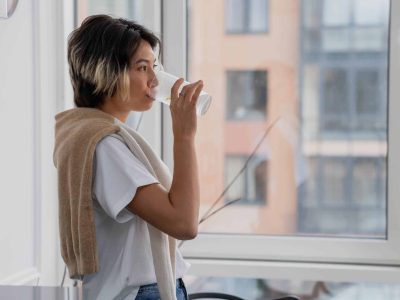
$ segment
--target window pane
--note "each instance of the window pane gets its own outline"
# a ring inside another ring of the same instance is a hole
[[[386,90],[381,88],[382,82],[384,80],[377,70],[364,69],[356,72],[356,106],[355,106],[357,118],[356,129],[364,131],[380,131],[385,127],[386,117],[385,119],[386,109]]]
[[[373,207],[379,204],[379,199],[381,186],[382,182],[380,177],[381,175],[380,169],[381,165],[377,159],[361,158],[356,161],[354,165],[353,171],[352,190],[352,200],[359,205],[367,207],[368,206],[363,204],[368,204]]]
[[[356,158],[345,157],[327,158],[315,157],[309,163],[310,168],[309,175],[299,196],[300,200],[300,231],[304,233],[311,233],[351,235],[363,235],[368,234],[373,236],[382,234],[385,228],[385,205],[381,200],[385,193],[386,175],[381,171],[385,169],[385,162],[383,158],[372,158],[368,157]],[[319,200],[324,201],[319,204]]]
[[[267,181],[266,174],[266,163],[257,156],[250,160],[246,169],[246,200],[248,204],[260,204],[265,205],[266,201],[266,179]]]
[[[268,28],[268,0],[253,0],[249,1],[249,14],[248,18],[249,22],[249,31],[252,32],[266,32]]]
[[[303,183],[299,189],[299,209],[304,211],[310,208],[319,206],[319,200],[322,193],[320,182],[318,180],[320,172],[320,168],[319,159],[315,157],[311,157],[307,159],[307,179]],[[304,224],[308,222],[304,222],[300,224]]]
[[[322,107],[321,111],[322,127],[323,130],[331,130],[329,131],[342,130],[348,128],[349,120],[347,114],[349,110],[348,99],[347,73],[343,70],[337,69],[332,69],[330,70],[325,70],[322,79],[322,90],[323,90],[321,102]]]
[[[378,25],[385,22],[385,15],[389,7],[389,0],[356,0],[354,4],[355,4],[355,23],[358,25]]]
[[[201,183],[201,215],[208,210],[251,156],[246,169],[236,180],[213,209],[220,208],[231,199],[242,197],[244,202],[227,206],[201,224],[199,231],[213,233],[280,235],[316,235],[342,237],[354,236],[384,238],[386,233],[386,197],[387,119],[388,21],[387,1],[382,1],[382,22],[367,25],[357,24],[355,20],[368,13],[359,9],[356,0],[310,0],[296,1],[288,0],[270,1],[268,8],[268,34],[250,36],[246,35],[230,36],[225,32],[223,19],[228,9],[228,1],[218,0],[212,1],[190,0],[188,25],[188,77],[191,82],[201,79],[205,82],[205,90],[213,96],[214,101],[206,115],[199,119],[197,140]],[[256,199],[266,199],[262,203]]]
[[[225,166],[226,170],[225,171],[225,182],[227,186],[234,179],[235,175],[239,173],[245,162],[245,158],[238,156],[226,156]],[[243,199],[245,196],[245,174],[242,174],[234,183],[227,193],[225,199],[226,202],[232,201],[238,199]]]
[[[322,181],[319,183],[322,185],[323,193],[324,197],[323,198],[324,203],[329,206],[341,206],[346,200],[347,192],[346,194],[347,171],[346,162],[342,159],[325,159],[320,162],[322,165],[322,177]],[[315,180],[319,180],[316,177]]]
[[[351,5],[353,1],[349,0],[323,0],[324,5],[323,6],[323,24],[328,26],[348,25],[351,20]]]
[[[324,104],[324,113],[338,114],[344,113],[348,110],[347,99],[347,85],[346,74],[344,70],[336,69],[329,70],[325,70],[323,78],[323,86],[324,92],[323,96]]]
[[[260,204],[266,204],[267,184],[267,169],[266,161],[255,155],[249,162],[237,179],[235,179],[235,175],[239,173],[246,163],[247,157],[240,155],[227,155],[225,159],[225,185],[227,186],[232,183],[231,187],[228,191],[225,197],[225,204],[234,201],[237,205]]]
[[[346,51],[350,49],[350,30],[345,28],[342,28],[338,29],[327,29],[323,31],[322,40],[322,49],[325,51]]]
[[[302,95],[301,97],[304,104],[301,106],[303,118],[308,121],[303,123],[303,129],[302,133],[304,138],[307,139],[315,138],[319,135],[320,119],[322,119],[320,111],[320,83],[320,78],[321,74],[319,64],[309,64],[304,66],[304,72]]]
[[[267,194],[267,164],[265,160],[264,161],[258,162],[255,166],[255,167],[251,175],[253,179],[252,189],[251,187],[249,194],[251,199],[255,199],[256,202],[260,202],[264,203],[266,202]]]
[[[379,89],[378,87],[379,79],[377,70],[365,70],[357,72],[356,87],[357,94],[356,103],[356,109],[359,114],[374,114],[379,108],[379,101],[382,101],[383,99],[379,97]]]
[[[261,119],[265,118],[266,110],[266,86],[267,76],[265,71],[228,71],[227,74],[227,101],[226,99],[227,107],[228,119],[245,119],[252,118]]]
[[[225,0],[225,26],[226,30],[228,33],[233,32],[231,33],[238,32],[244,32],[245,30],[245,4],[246,0]]]
[[[385,44],[384,33],[381,28],[359,28],[353,30],[353,48],[358,51],[362,50],[367,51],[377,51],[385,48]]]

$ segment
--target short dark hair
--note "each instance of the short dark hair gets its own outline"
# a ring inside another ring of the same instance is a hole
[[[120,93],[125,99],[129,90],[129,77],[128,72],[130,65],[130,60],[136,52],[142,40],[147,41],[154,50],[157,46],[161,49],[161,41],[156,35],[144,27],[131,20],[116,18],[106,15],[93,15],[86,18],[82,23],[80,27],[76,29],[70,34],[68,42],[68,59],[70,75],[74,93],[74,102],[77,107],[97,107],[103,104],[106,96],[113,97],[116,93]]]

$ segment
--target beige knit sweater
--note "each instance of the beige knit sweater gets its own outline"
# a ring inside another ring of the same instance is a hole
[[[151,174],[156,177],[163,187],[169,190],[172,182],[169,171],[145,140],[136,132],[110,115],[94,108],[75,108],[60,113],[56,116],[54,161],[58,174],[59,214],[59,226],[62,257],[66,264],[71,278],[77,278],[83,275],[98,272],[99,268],[95,230],[92,202],[92,179],[93,159],[97,143],[107,135],[116,134],[126,143],[129,148],[144,165]],[[153,260],[158,284],[162,300],[176,300],[175,275],[175,261],[176,241],[159,230],[148,224]]]

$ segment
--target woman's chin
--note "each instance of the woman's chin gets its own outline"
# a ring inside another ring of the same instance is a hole
[[[141,111],[146,111],[152,108],[154,101],[154,100],[147,98],[146,101],[143,101],[143,104],[141,108]]]

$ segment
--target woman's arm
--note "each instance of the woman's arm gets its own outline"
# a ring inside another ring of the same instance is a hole
[[[200,195],[197,161],[195,147],[195,135],[197,126],[196,105],[198,97],[204,83],[200,81],[184,87],[185,96],[178,96],[177,91],[183,80],[176,81],[172,89],[171,113],[173,125],[174,139],[173,152],[174,150],[174,167],[172,184],[169,193],[160,184],[153,184],[141,187],[137,191],[132,201],[128,204],[127,208],[155,227],[168,234],[178,239],[183,240],[192,239],[196,237],[198,229],[198,222]]]

